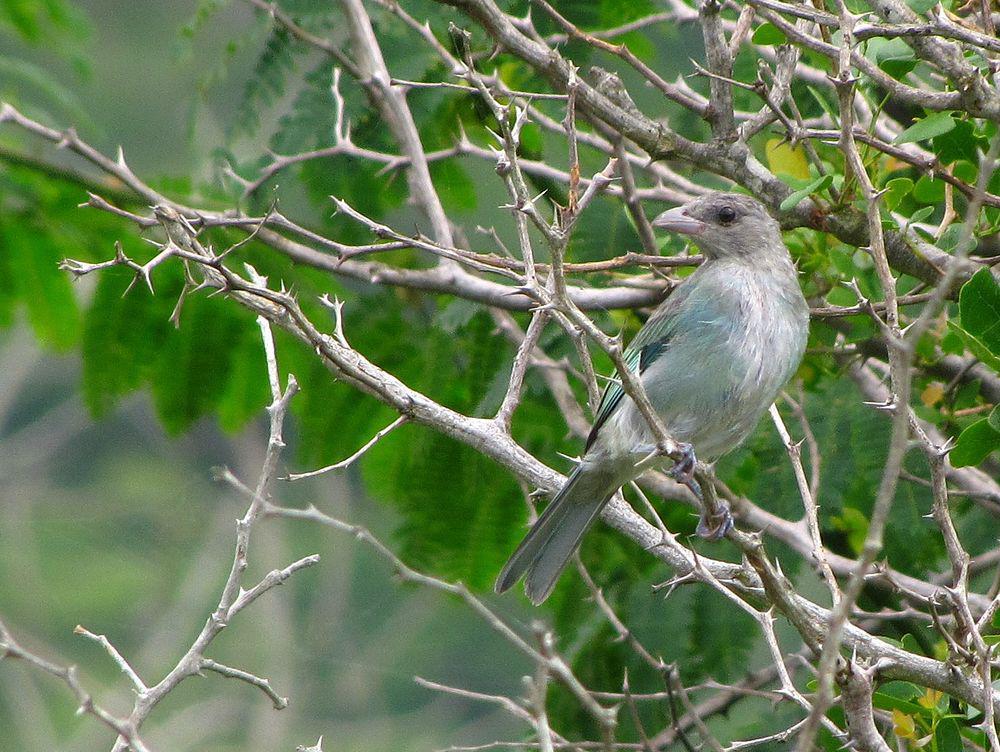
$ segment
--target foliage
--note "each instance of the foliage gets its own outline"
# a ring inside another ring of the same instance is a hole
[[[961,338],[962,342],[983,364],[1000,374],[1000,287],[989,271],[984,269],[979,272],[962,288],[959,301],[960,323],[948,321],[950,329]],[[1000,414],[995,407],[987,417],[978,420],[963,430],[951,455],[951,461],[957,467],[980,464],[992,451],[1000,448]]]

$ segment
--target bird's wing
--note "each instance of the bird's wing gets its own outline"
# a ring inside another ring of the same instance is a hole
[[[693,286],[689,284],[682,284],[670,296],[650,317],[623,353],[623,359],[629,370],[641,375],[653,362],[667,351],[676,327],[677,315]],[[625,393],[620,380],[616,378],[609,383],[602,396],[586,445],[587,450],[593,444],[601,427],[607,420],[621,401]]]

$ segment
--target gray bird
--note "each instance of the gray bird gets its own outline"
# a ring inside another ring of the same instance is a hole
[[[800,364],[808,336],[808,307],[797,282],[797,271],[782,240],[780,228],[761,203],[751,197],[729,193],[712,193],[660,214],[652,226],[688,235],[702,251],[706,261],[659,306],[626,349],[623,359],[638,374],[649,399],[673,438],[682,444],[684,456],[669,472],[701,496],[693,475],[696,457],[711,462],[742,444]],[[495,584],[496,593],[504,592],[524,575],[526,596],[537,605],[547,598],[585,532],[617,490],[640,473],[636,466],[656,449],[653,431],[618,382],[612,382],[604,393],[581,461],[506,563]],[[727,510],[722,521],[701,518],[697,533],[712,540],[723,537],[733,525]]]

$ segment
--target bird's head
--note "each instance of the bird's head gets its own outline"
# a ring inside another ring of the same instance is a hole
[[[731,193],[714,192],[695,199],[681,206],[665,211],[653,220],[652,226],[689,236],[708,258],[719,258],[753,256],[775,252],[787,254],[781,238],[779,225],[760,202],[749,196]]]

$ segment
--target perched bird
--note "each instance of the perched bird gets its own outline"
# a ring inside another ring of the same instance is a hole
[[[711,462],[743,443],[800,364],[808,334],[808,307],[799,286],[796,269],[783,242],[779,226],[759,201],[740,194],[712,193],[658,215],[652,226],[689,236],[703,253],[706,261],[669,296],[650,317],[624,352],[625,363],[638,374],[650,401],[672,437],[683,445],[684,457],[671,468],[671,475],[701,495],[693,476],[695,457]],[[494,585],[498,594],[505,591],[524,575],[526,596],[537,605],[546,599],[588,527],[617,490],[640,473],[636,465],[655,451],[656,441],[650,426],[618,382],[612,382],[603,395],[582,459],[507,562]],[[697,532],[710,540],[723,537],[733,525],[728,511],[720,522],[701,518]]]

